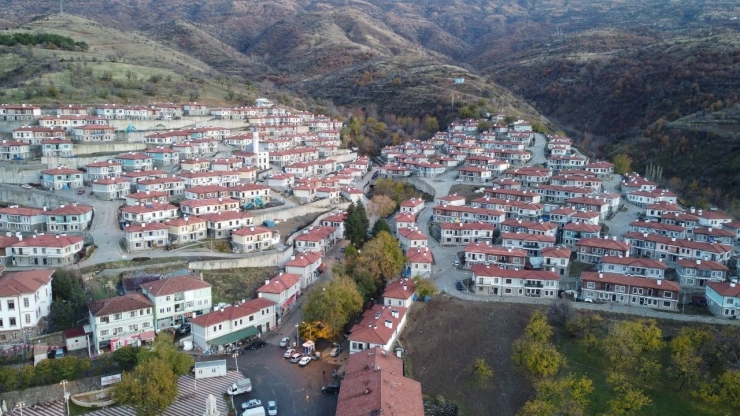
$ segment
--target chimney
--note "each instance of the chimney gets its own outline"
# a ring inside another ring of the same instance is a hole
[[[603,273],[599,273],[599,278],[602,279],[603,277]]]
[[[385,326],[388,328],[392,328],[393,326],[392,321],[390,320],[385,320]]]
[[[270,283],[270,279],[268,278],[266,278],[265,281],[265,285],[268,285]]]
[[[662,283],[662,280],[660,279],[657,280],[657,284],[659,287]]]
[[[395,318],[399,318],[399,311],[394,309],[393,311],[392,309],[392,316]]]
[[[697,265],[701,264],[701,259],[697,259],[696,262]]]

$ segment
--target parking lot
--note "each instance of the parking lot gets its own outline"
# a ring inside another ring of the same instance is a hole
[[[334,414],[337,406],[337,395],[325,395],[321,393],[321,387],[335,381],[330,374],[339,367],[329,363],[325,360],[314,360],[305,367],[301,367],[297,364],[291,364],[289,360],[283,358],[284,349],[270,343],[264,347],[257,350],[247,351],[238,357],[239,371],[251,380],[253,392],[234,396],[234,404],[240,416],[243,412],[241,405],[251,399],[259,399],[266,409],[267,401],[276,400],[279,416],[303,416],[313,415],[318,416]],[[230,357],[226,359],[230,369],[234,364],[234,359]],[[223,356],[216,356],[211,359],[223,359]]]

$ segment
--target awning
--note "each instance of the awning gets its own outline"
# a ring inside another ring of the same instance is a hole
[[[154,340],[156,336],[156,335],[155,331],[146,331],[148,332],[143,332],[139,334],[139,337],[141,341],[147,341]]]
[[[253,326],[247,327],[226,335],[221,336],[213,339],[208,342],[211,346],[226,345],[240,340],[246,338],[260,334],[257,328]]]

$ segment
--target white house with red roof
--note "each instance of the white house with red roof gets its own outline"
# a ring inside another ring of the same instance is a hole
[[[599,219],[604,220],[610,212],[610,204],[606,201],[594,198],[586,197],[578,197],[576,198],[570,198],[565,201],[566,206],[580,211],[581,210],[598,213],[599,215]]]
[[[288,260],[284,265],[286,273],[291,273],[301,275],[301,288],[304,289],[314,282],[323,271],[322,253],[316,252],[308,252],[304,253],[297,253]]]
[[[346,211],[341,211],[330,215],[320,220],[320,226],[326,226],[335,228],[335,240],[341,240],[344,235],[344,221],[347,215]]]
[[[417,247],[428,247],[428,238],[425,234],[418,230],[418,227],[413,228],[399,229],[397,233],[399,242],[403,249],[407,249]]]
[[[24,238],[20,241],[11,245],[10,253],[11,259],[9,265],[20,267],[37,266],[63,266],[72,264],[76,262],[78,258],[78,254],[83,248],[83,236],[69,236],[65,234],[58,234],[54,235],[46,234],[41,234],[33,237]]]
[[[154,322],[156,331],[181,325],[187,319],[207,313],[211,311],[211,284],[192,276],[181,275],[164,278],[141,284],[142,293],[154,304]]]
[[[694,241],[701,242],[718,243],[726,245],[733,245],[735,240],[735,235],[732,231],[726,230],[722,228],[709,226],[711,227],[695,227],[692,231],[692,237]]]
[[[449,223],[445,222],[440,224],[441,234],[440,244],[443,246],[456,245],[466,245],[472,242],[492,242],[493,234],[496,228],[491,224],[482,222],[462,223]]]
[[[0,209],[0,233],[5,232],[20,232],[24,233],[35,232],[43,232],[46,227],[46,213],[43,209],[23,207],[16,205],[11,205]]]
[[[631,245],[629,242],[617,241],[615,237],[611,239],[607,238],[580,238],[576,244],[577,258],[579,262],[594,264],[599,263],[604,256],[608,256],[617,257],[621,255],[623,257],[629,257]]]
[[[729,282],[708,282],[705,289],[705,294],[707,301],[707,305],[710,311],[717,317],[729,319],[736,319],[740,314],[740,286],[738,286],[736,280]]]
[[[715,208],[708,210],[698,210],[697,214],[696,214],[699,218],[699,225],[707,227],[714,227],[721,228],[723,224],[732,222],[733,220],[732,216],[724,212],[720,211]]]
[[[182,178],[176,177],[161,177],[157,178],[141,180],[136,183],[136,192],[154,191],[165,192],[170,196],[183,195],[185,187],[185,182]]]
[[[113,126],[98,124],[87,124],[85,125],[73,127],[71,132],[73,140],[77,142],[107,142],[114,141],[116,137],[115,133],[115,129]]]
[[[191,319],[191,332],[193,336],[193,341],[196,346],[204,350],[209,350],[214,347],[230,344],[245,339],[256,336],[269,331],[276,327],[276,303],[265,298],[256,298],[234,306],[228,305],[219,309]]]
[[[130,153],[121,154],[113,158],[114,161],[119,163],[122,165],[123,171],[128,172],[137,170],[144,171],[153,169],[153,158],[143,153],[133,152],[128,152]]]
[[[76,169],[72,169],[61,166],[59,167],[42,171],[42,184],[44,188],[52,190],[59,190],[79,188],[83,187],[83,172]]]
[[[642,277],[636,277],[613,273],[583,272],[581,276],[582,286],[582,296],[586,299],[614,302],[627,305],[657,309],[676,310],[679,301],[680,285],[676,282],[663,279],[650,279]]]
[[[386,351],[390,351],[393,345],[403,329],[406,323],[407,308],[398,306],[385,307],[385,305],[377,304],[364,312],[361,321],[352,328],[348,340],[350,344],[349,354],[353,354],[377,347],[381,348]]]
[[[49,157],[72,157],[73,155],[74,144],[72,141],[58,138],[51,138],[41,141],[41,152],[42,156]]]
[[[264,285],[257,289],[258,297],[267,299],[276,303],[280,316],[288,311],[301,294],[301,276],[297,274],[280,272],[277,276],[266,280]]]
[[[471,267],[477,294],[500,296],[516,296],[521,297],[556,298],[559,290],[559,277],[557,273],[548,271],[515,269],[507,269],[492,265],[477,264]]]
[[[27,126],[23,126],[12,130],[12,139],[15,141],[21,141],[27,143],[27,144],[36,146],[41,145],[44,140],[53,139],[66,139],[66,129],[59,127]]]
[[[80,232],[89,230],[93,215],[93,208],[89,206],[80,205],[75,202],[69,205],[62,204],[57,208],[45,212],[46,222],[46,228],[48,232],[53,233]]]
[[[411,199],[401,202],[399,209],[401,213],[408,213],[417,214],[424,209],[424,200],[421,198],[411,198]]]
[[[110,178],[102,178],[91,181],[92,189],[92,194],[102,200],[110,201],[125,198],[131,193],[131,185],[129,181],[120,177],[112,177]]]
[[[54,269],[37,269],[39,270],[22,271],[10,273],[3,273],[0,277],[0,305],[4,306],[0,310],[0,333],[2,337],[1,343],[17,343],[17,340],[23,340],[27,337],[39,335],[43,330],[43,324],[50,312],[50,306],[52,302],[52,284]]]
[[[296,250],[305,252],[312,251],[324,253],[341,238],[336,236],[336,230],[334,227],[324,226],[317,226],[304,229],[302,233],[295,238],[294,242]]]
[[[460,206],[464,206],[466,202],[465,196],[459,195],[455,194],[439,197],[436,201],[438,205]]]
[[[680,238],[682,239],[687,237],[687,231],[683,226],[648,220],[642,221],[638,220],[634,221],[629,224],[629,232],[650,233],[670,237]]]
[[[200,215],[222,211],[239,211],[239,201],[232,198],[212,198],[208,199],[191,199],[180,201],[180,209],[183,214],[192,215]]]
[[[624,235],[625,239],[630,241],[631,245],[631,254],[635,256],[646,256],[653,259],[663,259],[664,261],[675,262],[682,258],[696,259],[716,261],[725,264],[729,261],[733,253],[733,246],[716,243],[701,242],[684,239],[679,239],[652,234],[631,232]]]
[[[465,267],[469,267],[476,264],[495,265],[504,268],[522,268],[526,265],[527,252],[523,250],[519,249],[506,248],[501,246],[492,245],[489,243],[474,242],[467,245],[464,250]]]
[[[179,153],[171,148],[166,148],[161,146],[159,147],[147,149],[144,153],[148,156],[152,158],[153,166],[160,168],[167,166],[179,165]]]
[[[725,282],[729,271],[728,267],[721,263],[709,260],[693,259],[679,259],[676,263],[675,269],[683,292],[703,292],[708,283],[713,282]]]
[[[483,183],[488,182],[492,179],[493,175],[493,171],[484,167],[476,166],[463,166],[458,169],[459,176],[464,182],[479,183]]]
[[[542,250],[549,247],[554,247],[557,238],[553,236],[522,233],[502,233],[501,235],[503,247],[508,248],[526,250],[528,257],[542,257]]]
[[[563,227],[562,238],[562,243],[571,248],[572,249],[576,248],[578,241],[583,238],[599,238],[601,231],[601,226],[597,225],[579,222],[569,222]]]
[[[614,166],[612,163],[605,161],[597,161],[586,164],[583,169],[594,174],[600,177],[607,177],[613,175],[614,171]]]
[[[353,187],[342,187],[340,193],[340,194],[345,200],[356,203],[365,203],[365,196],[363,191],[357,188]]]
[[[571,251],[569,248],[562,246],[555,246],[542,249],[542,255],[543,259],[542,266],[543,270],[555,273],[562,278],[569,275],[569,271]]]
[[[167,203],[159,203],[155,202],[142,205],[126,206],[121,208],[121,218],[123,221],[140,223],[159,222],[178,217],[178,208],[174,205]]]
[[[272,175],[267,181],[268,186],[279,191],[285,191],[289,189],[294,185],[295,181],[295,176],[288,174],[282,173],[280,174]]]
[[[207,222],[207,228],[208,236],[212,238],[228,238],[234,230],[244,227],[252,226],[254,223],[254,216],[246,212],[230,211],[220,211],[215,213],[201,215],[200,218]]]
[[[667,266],[663,261],[643,258],[616,256],[604,256],[601,260],[602,264],[600,270],[604,272],[656,279],[664,279],[665,273]]]
[[[275,241],[275,235],[271,229],[261,225],[256,225],[242,228],[232,231],[231,236],[231,240],[232,246],[235,252],[245,253],[266,250],[273,246],[278,241]]]
[[[514,233],[518,232],[539,235],[546,235],[555,237],[557,235],[558,227],[556,223],[539,221],[537,222],[511,218],[502,222],[500,225],[501,231],[507,233]]]
[[[147,297],[140,293],[136,293],[93,301],[88,303],[89,313],[89,322],[92,329],[93,346],[97,354],[106,349],[112,352],[119,348],[129,345],[139,346],[142,341],[152,341],[156,335],[154,328],[154,305]]]
[[[87,171],[84,176],[84,179],[89,182],[100,179],[107,179],[120,177],[122,173],[122,165],[119,163],[112,160],[108,160],[106,161],[96,162],[86,165],[86,169]]]
[[[383,299],[383,305],[389,307],[399,307],[410,308],[414,301],[415,287],[415,283],[413,279],[399,279],[387,283],[386,287],[382,295]]]
[[[417,248],[412,248],[406,251],[406,256],[408,260],[407,266],[411,277],[430,277],[434,261],[432,253],[428,247],[419,247]]]
[[[23,120],[33,120],[41,116],[41,109],[40,107],[27,104],[0,104],[0,120],[14,121]]]
[[[31,159],[32,156],[30,144],[22,141],[16,141],[0,140],[0,160],[10,160],[19,161]]]
[[[397,212],[394,217],[395,226],[396,228],[396,232],[401,229],[406,228],[412,228],[416,226],[416,218],[415,214],[407,212],[408,213]]]
[[[131,252],[143,250],[147,250],[164,247],[168,244],[168,224],[154,222],[152,223],[136,223],[126,226],[124,230],[127,250]]]
[[[157,203],[169,203],[169,195],[167,192],[159,191],[141,191],[128,194],[125,197],[126,205],[128,206],[143,205]]]
[[[272,199],[270,187],[262,184],[246,183],[241,183],[237,185],[229,187],[230,196],[239,200],[241,205],[246,205],[250,203],[256,203],[260,201],[265,204],[270,203]]]
[[[199,199],[220,198],[226,197],[230,195],[229,189],[224,186],[218,185],[200,185],[187,188],[184,193],[186,199],[191,199],[195,200]]]

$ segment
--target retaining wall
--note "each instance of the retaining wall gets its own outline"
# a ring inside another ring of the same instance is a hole
[[[17,402],[23,402],[27,408],[37,404],[46,403],[57,400],[63,400],[64,396],[64,389],[62,385],[56,384],[30,388],[24,390],[5,392],[0,395],[0,400],[2,403],[2,410],[6,411],[15,407]],[[101,389],[101,376],[95,376],[67,382],[66,387],[66,391],[71,394],[83,393]]]
[[[0,180],[3,183],[13,184],[34,183],[42,183],[41,175],[42,177],[41,171],[48,169],[48,167],[37,164],[30,166],[24,163],[12,164],[8,164],[5,161],[0,167]],[[14,200],[0,199],[0,201],[8,202],[12,202]],[[26,190],[19,188],[18,191],[26,191]]]
[[[400,178],[404,181],[409,183],[419,190],[428,194],[432,196],[432,197],[436,197],[436,190],[430,185],[424,181],[420,179],[415,177],[409,178]]]
[[[327,198],[309,203],[289,208],[281,207],[275,207],[262,210],[250,211],[250,212],[254,217],[254,224],[260,224],[265,220],[285,220],[296,217],[313,213],[326,211],[334,208],[341,209],[346,209],[349,203],[332,204]]]
[[[188,263],[188,268],[192,270],[208,270],[227,269],[251,267],[282,267],[290,258],[294,252],[292,247],[286,247],[283,251],[275,250],[270,250],[263,252],[245,254],[244,257],[229,259],[212,260],[192,262]]]
[[[82,144],[75,144],[73,150],[73,155],[87,155],[99,153],[111,153],[116,152],[121,153],[135,151],[141,151],[147,149],[144,143],[132,143],[124,141],[116,141],[114,142],[88,143]]]
[[[8,185],[0,185],[0,201],[10,203],[39,208],[46,206],[50,209],[55,208],[62,204],[68,205],[75,201],[73,199],[52,193],[31,189],[23,189],[18,186]],[[0,175],[2,175],[2,168],[0,168]]]

